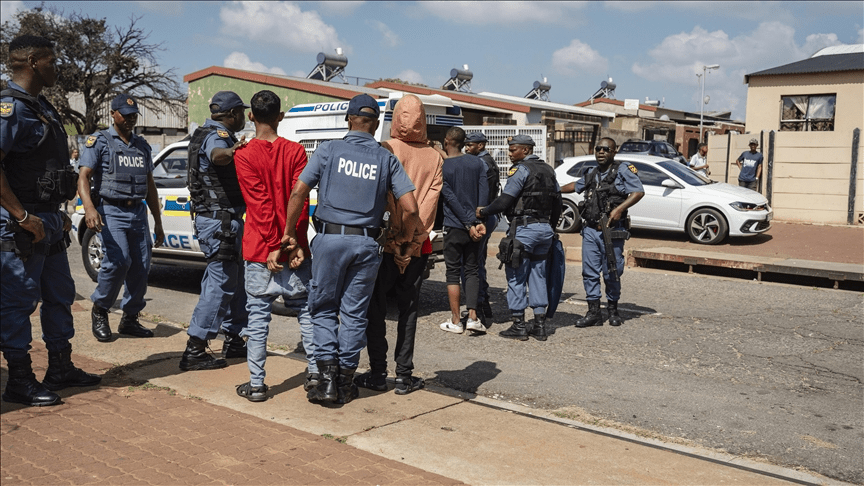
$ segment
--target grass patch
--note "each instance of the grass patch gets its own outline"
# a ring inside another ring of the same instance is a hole
[[[329,440],[334,440],[340,443],[345,444],[347,441],[347,437],[343,436],[334,436],[331,434],[322,434],[322,437]]]

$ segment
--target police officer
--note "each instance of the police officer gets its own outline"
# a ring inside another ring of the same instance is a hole
[[[509,177],[501,195],[486,207],[477,209],[477,217],[482,218],[504,211],[510,221],[508,236],[521,243],[522,249],[505,268],[508,281],[507,299],[513,322],[511,327],[499,333],[502,337],[524,341],[530,336],[542,341],[546,341],[545,320],[548,297],[546,283],[546,260],[555,235],[553,230],[561,213],[561,195],[553,169],[533,153],[534,141],[530,136],[521,134],[511,137],[508,142],[510,159],[513,164],[509,172]],[[534,314],[533,324],[525,322],[524,310],[530,305]]]
[[[77,177],[70,165],[66,135],[58,111],[40,94],[43,88],[53,86],[56,81],[56,59],[52,42],[42,37],[25,35],[14,38],[9,44],[9,67],[13,73],[7,89],[0,93],[0,251],[0,349],[8,365],[9,378],[2,397],[4,401],[33,406],[59,405],[61,398],[53,392],[67,387],[92,386],[100,383],[102,377],[79,370],[72,362],[70,341],[74,334],[71,306],[76,295],[66,252],[71,224],[67,215],[59,210],[60,204],[74,196]],[[32,369],[29,351],[32,339],[30,317],[41,299],[40,321],[49,359],[47,372],[42,382],[37,381]]]
[[[600,308],[600,273],[604,276],[610,325],[619,326],[624,322],[618,312],[617,306],[621,291],[620,277],[624,270],[623,250],[625,241],[629,236],[628,230],[627,210],[644,196],[644,190],[634,165],[624,162],[615,164],[614,157],[618,145],[610,138],[602,138],[595,147],[595,158],[598,163],[598,168],[590,170],[585,176],[565,186],[562,191],[584,193],[586,198],[582,215],[584,222],[582,232],[583,283],[589,308],[588,313],[576,322],[576,327],[600,326],[604,321]],[[610,280],[603,234],[600,227],[600,219],[603,214],[608,216],[608,227],[611,231],[618,278]]]
[[[497,164],[486,148],[487,139],[482,132],[472,132],[466,135],[465,149],[466,153],[478,156],[486,164],[486,173],[489,192],[487,201],[492,202],[498,195],[500,191],[500,177]],[[486,218],[485,224],[487,229],[486,233],[481,241],[478,256],[478,265],[480,284],[478,302],[483,315],[487,320],[492,318],[492,311],[489,299],[489,287],[486,276],[486,262],[488,241],[498,222],[496,215],[491,215]],[[463,272],[463,286],[464,284],[464,270]]]
[[[100,233],[105,253],[101,265],[96,288],[91,296],[93,304],[91,311],[92,333],[99,342],[108,342],[113,338],[109,323],[108,310],[115,302],[125,282],[125,290],[121,306],[123,313],[118,328],[118,333],[135,337],[152,337],[154,332],[139,323],[138,314],[145,306],[145,295],[153,245],[149,229],[145,200],[154,219],[155,245],[160,246],[164,239],[158,195],[152,174],[153,164],[150,144],[133,132],[139,113],[137,102],[127,94],[119,94],[111,102],[111,115],[113,126],[88,137],[80,164],[79,192],[85,212],[84,221],[88,228]]]
[[[288,203],[284,249],[294,254],[303,252],[296,247],[296,224],[305,200],[312,187],[318,186],[318,204],[314,215],[317,233],[311,244],[313,259],[308,301],[313,324],[314,353],[320,375],[318,387],[309,390],[307,397],[312,401],[347,403],[358,396],[358,387],[352,380],[359,361],[360,352],[366,345],[367,310],[373,292],[386,234],[382,235],[382,220],[390,190],[403,212],[401,231],[393,239],[397,245],[412,241],[416,232],[424,231],[413,192],[415,188],[396,157],[379,145],[373,137],[378,127],[380,111],[377,102],[365,93],[352,98],[347,109],[348,133],[343,139],[326,142],[317,149],[295,185]],[[277,261],[280,249],[268,256],[268,263]]]
[[[199,244],[208,262],[202,282],[200,299],[194,311],[188,331],[189,338],[179,365],[182,371],[218,369],[227,366],[227,360],[214,358],[207,351],[207,341],[216,337],[221,327],[226,337],[222,350],[223,358],[246,358],[246,345],[240,334],[248,322],[244,275],[242,264],[241,247],[244,226],[243,217],[246,209],[234,162],[234,152],[246,143],[244,135],[239,141],[233,134],[245,127],[245,109],[249,108],[235,92],[221,90],[212,97],[210,106],[211,118],[193,134],[188,151],[188,186],[191,197],[195,228]]]

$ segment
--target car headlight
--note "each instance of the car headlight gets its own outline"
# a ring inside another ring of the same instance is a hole
[[[729,205],[739,211],[763,211],[768,210],[767,204],[758,205],[754,203],[740,202],[734,202]]]

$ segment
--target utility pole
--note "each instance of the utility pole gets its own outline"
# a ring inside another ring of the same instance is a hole
[[[719,69],[720,66],[717,64],[712,65],[703,65],[703,72],[701,75],[697,74],[697,77],[701,77],[701,87],[702,95],[700,105],[700,113],[699,136],[699,142],[702,143],[703,141],[703,128],[704,110],[704,106],[708,103],[708,99],[706,99],[704,92],[705,82],[705,78],[708,70],[712,70]]]

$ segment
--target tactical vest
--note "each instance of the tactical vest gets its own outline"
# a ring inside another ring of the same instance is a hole
[[[236,207],[246,206],[239,184],[234,163],[222,166],[216,165],[211,161],[206,171],[200,172],[199,153],[207,135],[217,128],[212,126],[198,128],[194,133],[188,147],[188,175],[187,184],[195,212],[226,210]],[[231,135],[229,139],[233,147],[237,140]]]
[[[383,157],[382,153],[391,156],[382,149],[368,147],[339,140],[329,141],[330,157],[326,171],[319,182],[318,203],[315,213],[316,218],[329,223],[374,228],[381,226],[385,205],[380,202],[385,200],[390,183],[390,174],[389,157]]]
[[[512,221],[513,217],[527,216],[542,219],[548,219],[559,202],[559,195],[554,170],[542,160],[535,159],[521,161],[520,164],[530,171],[516,203],[505,215]]]
[[[50,111],[45,110],[38,99],[15,89],[7,89],[0,92],[1,97],[11,97],[20,101],[40,119],[43,125],[44,133],[36,147],[25,153],[13,152],[6,154],[3,161],[5,176],[12,191],[22,204],[56,204],[74,198],[77,190],[78,175],[69,163],[69,153],[66,134],[59,120],[59,114],[49,102]]]
[[[489,185],[489,192],[488,203],[491,203],[498,195],[500,191],[500,174],[496,163],[490,154],[486,153],[479,157],[486,164],[486,174]]]
[[[99,193],[101,197],[120,200],[138,200],[146,198],[148,190],[148,165],[145,154],[135,146],[123,146],[106,130],[99,132],[106,140],[110,158],[107,171],[103,169]]]
[[[609,215],[610,212],[626,200],[628,194],[618,191],[615,182],[620,164],[613,163],[613,165],[604,177],[598,181],[599,167],[594,167],[586,177],[585,198],[581,215],[591,226],[595,226],[599,222],[602,215]],[[627,216],[626,211],[622,216],[622,220]]]

